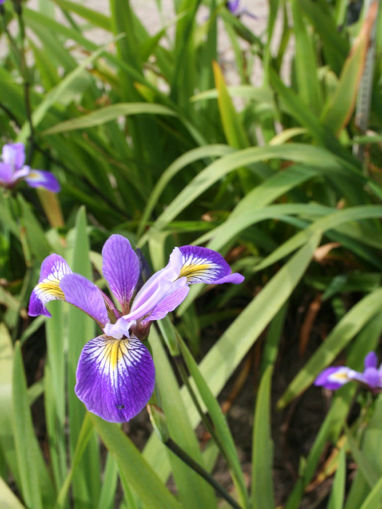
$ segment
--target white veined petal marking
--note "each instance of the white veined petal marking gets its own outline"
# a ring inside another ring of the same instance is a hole
[[[34,180],[38,182],[39,181],[44,182],[45,179],[44,178],[42,174],[35,172],[32,170],[28,175],[28,179]]]
[[[39,299],[44,303],[46,303],[52,300],[65,300],[64,292],[60,288],[59,284],[62,278],[67,274],[71,273],[71,270],[66,263],[60,262],[54,263],[54,265],[50,274],[44,279],[35,287],[35,291]]]
[[[219,272],[221,268],[219,265],[205,258],[195,256],[194,254],[184,256],[183,264],[180,273],[178,277],[186,277],[188,282],[202,282],[206,276],[214,279],[219,277]]]
[[[349,381],[351,378],[347,369],[345,370],[340,370],[336,372],[331,374],[328,378],[332,381],[342,383]]]
[[[99,375],[109,377],[113,386],[118,387],[118,376],[124,377],[129,369],[139,364],[142,353],[141,348],[141,343],[138,339],[134,338],[117,339],[106,336],[101,336],[93,343],[92,347],[88,349],[87,353],[96,362]]]

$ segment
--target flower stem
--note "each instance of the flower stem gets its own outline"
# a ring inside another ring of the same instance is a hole
[[[181,448],[170,438],[164,442],[164,443],[168,449],[169,449],[180,459],[199,475],[215,489],[234,509],[242,509],[240,505],[233,499],[219,483],[202,467]]]

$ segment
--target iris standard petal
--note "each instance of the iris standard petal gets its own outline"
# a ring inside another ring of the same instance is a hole
[[[365,370],[368,368],[377,368],[378,360],[377,356],[375,352],[371,351],[366,356],[364,360],[364,364]]]
[[[354,378],[359,381],[363,383],[371,388],[376,388],[381,386],[381,377],[378,370],[374,367],[369,367],[365,369],[365,371],[361,374],[357,374]]]
[[[174,249],[170,257],[169,265],[179,268],[179,261],[181,258],[181,265],[178,277],[186,277],[188,284],[198,283],[217,284],[228,282],[239,284],[245,279],[241,274],[235,273],[233,274],[229,265],[220,254],[213,250],[207,248],[195,246],[183,246]]]
[[[55,176],[51,173],[47,171],[40,170],[36,170],[32,169],[25,178],[26,181],[30,187],[42,187],[52,192],[58,192],[60,189],[60,185],[58,181]]]
[[[64,258],[57,254],[53,254],[46,257],[41,266],[39,282],[34,289],[31,295],[28,312],[30,316],[37,316],[42,314],[46,316],[51,316],[45,305],[48,302],[54,300],[65,300],[64,294],[60,286],[60,282],[65,275],[73,273]]]
[[[16,170],[21,169],[24,164],[25,160],[25,147],[23,143],[15,143],[11,144],[5,144],[2,149],[2,158],[5,163],[9,164]]]
[[[338,389],[350,381],[355,379],[359,374],[353,370],[344,366],[340,366],[336,367],[329,367],[319,374],[314,383],[317,386],[323,386],[328,389],[334,390]]]
[[[139,278],[140,266],[139,258],[131,247],[130,242],[124,237],[120,235],[114,234],[105,242],[102,252],[103,260],[103,274],[108,283],[111,290],[121,305],[123,313],[128,311],[128,306],[136,286]]]
[[[110,422],[124,422],[130,420],[142,410],[150,398],[154,389],[155,381],[155,370],[152,358],[148,350],[138,339],[134,338],[119,340],[105,336],[100,336],[88,342],[83,349],[79,361],[77,371],[77,383],[75,389],[76,394],[89,411]]]
[[[83,276],[79,274],[72,273],[67,275],[61,280],[60,287],[63,292],[66,301],[82,310],[98,322],[102,329],[109,320],[107,310],[102,292],[100,290],[96,285]]]

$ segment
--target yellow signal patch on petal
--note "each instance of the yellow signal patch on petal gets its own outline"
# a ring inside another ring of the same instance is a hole
[[[128,355],[128,350],[127,346],[128,344],[128,340],[123,340],[111,338],[107,338],[104,351],[104,356],[113,370],[117,367],[119,362],[123,357]]]
[[[48,278],[38,284],[35,289],[37,295],[43,302],[47,302],[51,300],[65,300],[65,296],[59,285],[59,279],[50,279]]]
[[[210,264],[191,264],[187,265],[183,265],[179,275],[179,278],[183,277],[187,277],[187,279],[197,276],[201,276],[210,269],[212,268]]]
[[[28,174],[28,178],[30,179],[37,180],[41,179],[41,176],[37,173],[32,171]]]
[[[342,371],[338,371],[340,372],[335,373],[330,376],[330,378],[334,380],[338,380],[340,382],[346,381],[350,379],[350,378],[347,372]]]

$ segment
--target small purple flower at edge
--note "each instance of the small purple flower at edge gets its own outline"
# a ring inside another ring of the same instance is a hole
[[[226,5],[227,9],[235,16],[241,17],[239,16],[247,15],[253,18],[253,19],[257,19],[256,16],[246,9],[240,9],[240,0],[227,0]]]
[[[116,308],[112,300],[94,284],[81,275],[72,272],[66,261],[57,254],[50,255],[42,262],[39,281],[31,295],[29,305],[29,315],[34,316],[40,315],[51,316],[45,305],[52,300],[63,300],[78,307],[94,319],[104,333],[86,343],[79,358],[75,391],[88,410],[110,422],[121,422],[128,421],[142,410],[152,395],[155,382],[155,369],[151,355],[142,342],[147,336],[152,321],[161,319],[176,308],[187,296],[190,284],[199,283],[215,284],[228,283],[240,284],[244,278],[241,274],[232,272],[230,267],[219,253],[203,247],[185,246],[173,249],[166,267],[153,274],[132,298],[139,283],[141,269],[139,259],[126,238],[120,235],[112,235],[103,246],[103,275],[121,309]]]
[[[382,388],[382,364],[377,368],[378,361],[375,352],[369,352],[366,356],[364,362],[364,371],[361,373],[344,366],[330,367],[320,373],[314,382],[316,386],[322,386],[328,389],[337,390],[345,384],[353,380],[355,380],[365,385],[374,392]]]
[[[52,192],[57,192],[60,190],[60,186],[56,178],[52,173],[45,171],[32,169],[27,165],[25,165],[25,148],[23,143],[14,143],[12,144],[4,144],[2,151],[2,160],[0,163],[0,186],[8,188],[14,187],[19,180],[25,180],[30,187],[43,187]]]

